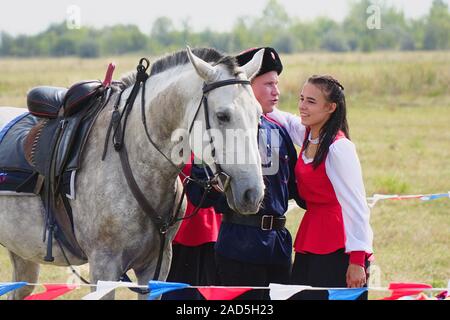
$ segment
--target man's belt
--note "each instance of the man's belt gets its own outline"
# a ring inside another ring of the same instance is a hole
[[[224,214],[222,218],[224,222],[243,225],[258,227],[262,230],[278,230],[284,228],[286,223],[286,217],[282,216],[283,217],[278,217],[271,215],[250,215],[228,214]]]

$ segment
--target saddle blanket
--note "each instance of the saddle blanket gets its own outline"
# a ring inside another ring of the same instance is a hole
[[[37,177],[34,173],[33,169],[27,161],[24,154],[23,145],[24,141],[30,130],[40,120],[26,111],[12,120],[2,128],[0,128],[0,195],[35,195],[34,192],[37,181]],[[68,171],[63,174],[63,190],[69,199],[75,199],[75,184],[76,170]]]

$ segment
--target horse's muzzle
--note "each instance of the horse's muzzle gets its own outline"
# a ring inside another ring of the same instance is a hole
[[[259,210],[263,200],[264,196],[264,191],[256,187],[251,187],[246,189],[235,197],[236,200],[234,204],[235,206],[235,211],[241,214],[256,214]]]

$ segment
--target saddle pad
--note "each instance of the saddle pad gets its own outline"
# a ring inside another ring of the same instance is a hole
[[[39,120],[28,112],[15,118],[0,131],[0,170],[9,170],[13,169],[19,171],[32,173],[33,169],[27,161],[25,157],[23,147],[24,141],[32,127],[38,123]]]
[[[37,176],[32,173],[14,170],[8,170],[0,169],[0,195],[29,195],[34,193],[35,186],[37,182]],[[76,170],[64,172],[62,182],[62,192],[70,199],[75,199],[75,184]],[[20,193],[16,191],[20,185]]]
[[[4,137],[11,127],[13,126],[23,118],[29,114],[28,112],[24,112],[13,119],[3,127],[1,128],[0,129],[0,145]]]
[[[8,170],[0,170],[0,196],[3,191],[7,191],[16,192],[17,188],[23,184],[23,183],[31,178],[32,174],[30,173],[18,171]],[[21,190],[25,193],[33,193],[35,187],[33,187],[36,183],[36,181],[33,181],[34,183],[27,184],[27,186]],[[35,180],[38,178],[36,177],[33,179]]]

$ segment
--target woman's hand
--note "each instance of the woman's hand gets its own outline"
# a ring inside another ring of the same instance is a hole
[[[367,280],[366,275],[365,269],[361,266],[356,264],[349,264],[347,271],[346,277],[347,287],[350,288],[358,288],[363,287],[366,283]]]

